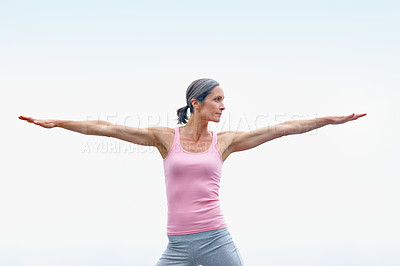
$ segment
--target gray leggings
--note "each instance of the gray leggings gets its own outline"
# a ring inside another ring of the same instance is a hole
[[[168,235],[168,239],[169,241],[166,249],[157,263],[156,266],[172,265],[191,266],[228,266],[244,266],[239,252],[227,228],[223,228],[204,232],[181,235]]]

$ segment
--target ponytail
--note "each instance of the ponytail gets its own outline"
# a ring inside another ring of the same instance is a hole
[[[187,104],[186,106],[185,106],[181,108],[177,109],[178,120],[178,124],[186,124],[188,119],[187,115],[187,111],[189,107]]]

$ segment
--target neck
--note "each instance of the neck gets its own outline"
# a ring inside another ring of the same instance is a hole
[[[208,131],[208,121],[204,120],[194,115],[190,117],[190,118],[186,125],[184,126],[185,134],[189,135],[194,140],[196,141],[200,139],[200,137],[208,136],[210,134]]]

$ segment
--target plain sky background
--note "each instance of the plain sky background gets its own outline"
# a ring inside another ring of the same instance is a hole
[[[99,119],[136,127],[159,126],[176,127],[176,109],[185,105],[185,89],[195,79],[207,77],[219,81],[224,91],[226,109],[219,123],[210,123],[210,131],[251,130],[289,120],[356,113],[369,113],[366,117],[341,125],[330,125],[305,134],[289,136],[271,141],[250,150],[233,154],[224,162],[220,193],[220,201],[229,229],[246,265],[303,266],[350,266],[400,265],[400,202],[399,139],[400,5],[398,1],[132,1],[4,1],[0,2],[0,86],[3,93],[1,143],[3,155],[0,184],[0,264],[11,266],[63,266],[154,265],[167,246],[166,226],[167,210],[162,160],[157,150],[114,139],[84,135],[58,128],[46,129],[18,120],[19,114],[44,119],[89,120]]]

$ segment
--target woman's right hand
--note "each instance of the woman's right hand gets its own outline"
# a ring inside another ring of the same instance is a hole
[[[35,119],[31,117],[19,116],[18,118],[22,120],[24,120],[30,123],[33,123],[37,125],[41,126],[45,128],[52,128],[57,126],[57,121],[59,120],[49,120],[51,119],[45,120]]]

